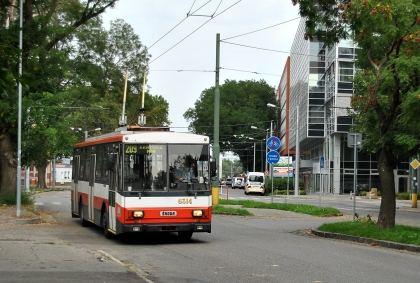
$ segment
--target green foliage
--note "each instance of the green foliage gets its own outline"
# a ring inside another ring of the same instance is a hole
[[[338,42],[342,39],[351,39],[360,50],[356,64],[358,69],[353,81],[354,94],[351,99],[351,109],[350,114],[355,121],[355,125],[352,130],[363,133],[362,150],[377,154],[379,176],[381,180],[383,203],[390,205],[395,198],[395,186],[390,180],[394,169],[402,162],[417,153],[420,147],[420,127],[418,127],[418,114],[420,107],[420,37],[420,6],[418,1],[406,0],[389,0],[385,2],[381,0],[293,0],[294,5],[299,3],[301,16],[306,17],[307,28],[306,33],[307,38],[312,39],[316,38],[330,45]],[[395,210],[381,205],[378,221],[381,228],[392,228],[395,223]]]
[[[220,150],[221,153],[229,151],[235,152],[240,158],[243,168],[253,168],[253,146],[255,141],[266,139],[266,129],[270,127],[270,120],[276,120],[276,109],[267,107],[267,103],[276,104],[275,91],[274,87],[270,86],[263,80],[258,81],[252,80],[243,81],[227,80],[220,87],[220,121],[223,121],[219,128]],[[195,103],[193,108],[189,108],[184,114],[184,118],[190,122],[189,129],[195,133],[209,135],[211,140],[213,139],[214,109],[214,86],[203,91],[198,99]],[[256,158],[256,168],[261,168],[261,158]],[[252,124],[262,130],[258,131],[251,128]],[[245,139],[241,135],[254,138],[254,140]],[[233,135],[237,135],[236,140]]]
[[[287,178],[273,178],[273,191],[277,192],[280,191],[287,191]],[[272,189],[271,183],[272,185],[271,177],[270,179],[269,177],[265,179],[265,194],[267,195],[271,195]],[[293,195],[294,191],[294,180],[293,178],[289,178],[289,194],[291,191]],[[305,194],[307,193],[303,190],[304,186],[304,182],[301,180],[299,180],[299,186],[300,194]]]
[[[11,205],[16,205],[17,200],[16,199],[16,193],[14,192],[3,192],[1,193],[0,194],[0,204]],[[34,200],[33,196],[29,193],[26,192],[22,192],[21,195],[21,204],[24,205],[32,205],[34,204]]]
[[[266,203],[247,200],[227,200],[219,199],[219,204],[224,205],[222,204],[229,205],[240,205],[244,208],[250,208],[271,209],[282,210],[311,215],[318,216],[335,215],[340,214],[340,211],[334,208],[328,207],[323,207],[319,208],[318,206],[304,205],[300,204],[280,203]]]
[[[224,176],[225,177],[229,176],[231,177],[236,176],[240,176],[245,175],[242,165],[239,160],[236,160],[222,159],[222,172]]]
[[[349,222],[344,222],[330,223],[324,224],[317,228],[317,230],[327,232],[364,237],[380,240],[390,241],[408,244],[420,245],[420,228],[402,225],[395,225],[395,227],[386,229],[378,229],[377,224],[373,221],[369,221],[369,217],[361,218],[361,221]]]

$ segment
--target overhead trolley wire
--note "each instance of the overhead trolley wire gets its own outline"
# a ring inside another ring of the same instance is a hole
[[[242,1],[243,0],[239,0],[221,12],[216,15],[213,16],[208,20],[192,32],[178,42],[156,58],[150,62],[149,61],[149,65],[158,59],[171,50],[183,41],[194,33],[209,22],[210,21],[222,14],[234,6],[238,3]]]
[[[190,13],[193,6],[194,6],[195,0],[194,2],[190,9],[190,11],[188,12],[186,17],[180,22],[176,25],[160,38],[150,46],[146,49],[149,49],[159,42],[162,39],[177,27],[183,22],[190,16],[193,16],[193,14],[202,8],[210,2],[212,1],[210,0],[208,2],[204,4],[193,12],[194,13]]]
[[[230,39],[246,35],[260,31],[274,27],[293,21],[297,19],[299,19],[302,17],[298,17],[293,19],[274,25],[264,28],[254,31],[243,34],[242,34],[235,36],[234,36],[227,38],[221,39],[224,40]]]

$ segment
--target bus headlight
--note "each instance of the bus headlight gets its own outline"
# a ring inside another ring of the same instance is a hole
[[[203,215],[203,211],[201,210],[193,210],[192,213],[193,217],[202,217]]]
[[[134,219],[135,218],[143,218],[144,216],[144,212],[142,211],[133,211],[132,215]]]

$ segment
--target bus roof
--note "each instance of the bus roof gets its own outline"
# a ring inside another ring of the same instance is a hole
[[[209,137],[204,135],[200,135],[189,132],[177,132],[169,131],[169,128],[165,127],[142,127],[133,130],[125,128],[120,128],[113,132],[98,136],[89,138],[85,141],[74,145],[74,147],[81,147],[98,144],[117,142],[129,143],[169,144],[209,144]]]

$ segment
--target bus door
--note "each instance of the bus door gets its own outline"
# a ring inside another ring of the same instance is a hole
[[[73,166],[72,170],[73,176],[73,185],[72,183],[73,189],[73,206],[72,211],[76,213],[80,212],[79,211],[79,207],[78,188],[78,183],[80,171],[80,155],[75,155],[73,161]]]
[[[119,161],[119,155],[118,153],[114,153],[114,163],[113,170],[109,170],[109,180],[108,201],[108,223],[109,223],[108,227],[113,230],[116,231],[116,220],[115,203],[116,193],[118,186],[119,181],[118,180],[118,172],[120,172],[119,167],[120,162]]]
[[[88,218],[92,220],[94,219],[94,192],[95,182],[96,162],[96,154],[91,154],[90,157],[90,164],[89,181],[89,185],[88,192],[89,190],[88,197]]]

